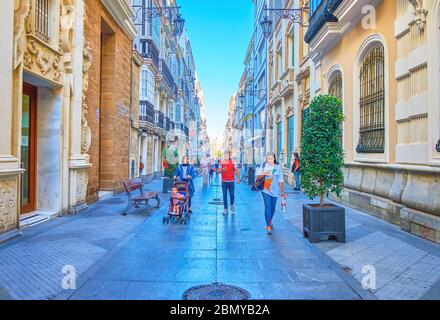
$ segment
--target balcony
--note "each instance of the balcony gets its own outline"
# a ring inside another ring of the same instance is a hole
[[[292,67],[288,67],[284,73],[281,79],[280,88],[280,95],[285,98],[289,97],[293,94],[294,84],[294,68]]]
[[[140,101],[140,108],[139,119],[141,122],[141,126],[144,122],[144,124],[150,124],[152,127],[155,123],[155,114],[154,107],[150,102],[146,101]]]
[[[174,128],[174,124],[173,123],[169,117],[166,117],[166,123],[165,127],[166,131],[169,131]]]
[[[344,2],[341,0],[321,0],[316,8],[313,8],[312,15],[309,20],[309,28],[306,33],[304,39],[306,43],[310,44],[313,39],[317,35],[327,22],[338,22],[338,20],[333,14],[341,3]]]
[[[165,117],[163,113],[159,111],[155,111],[155,123],[156,127],[160,128],[161,129],[165,130],[166,125],[165,121]]]
[[[151,39],[147,39],[146,41],[142,41],[141,45],[142,57],[145,59],[150,59],[152,63],[157,70],[159,70],[160,59],[159,56],[159,52],[155,45]]]
[[[160,70],[164,81],[167,86],[172,94],[175,96],[177,96],[177,86],[174,80],[173,76],[166,63],[163,59],[160,59]]]

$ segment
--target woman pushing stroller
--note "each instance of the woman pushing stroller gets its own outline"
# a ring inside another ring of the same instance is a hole
[[[191,199],[195,191],[193,180],[195,176],[194,168],[189,164],[189,159],[186,155],[183,159],[182,164],[177,167],[174,174],[174,180],[180,181],[188,183],[190,196],[189,199],[189,206],[188,211],[192,213],[191,206]]]

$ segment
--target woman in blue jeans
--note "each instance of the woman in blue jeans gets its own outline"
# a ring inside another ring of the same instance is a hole
[[[277,202],[279,196],[285,196],[284,187],[284,182],[282,170],[279,164],[277,163],[275,154],[272,152],[266,154],[266,160],[264,164],[258,168],[257,173],[257,179],[264,179],[264,187],[262,191],[262,196],[264,201],[265,209],[266,228],[268,234],[271,234],[273,229],[273,218],[275,213]]]

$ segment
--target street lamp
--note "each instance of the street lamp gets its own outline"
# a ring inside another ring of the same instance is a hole
[[[183,32],[185,21],[186,20],[182,18],[180,14],[179,15],[178,13],[173,22],[174,26],[174,30],[177,35],[180,36]]]
[[[271,33],[271,30],[272,22],[267,15],[264,18],[264,20],[260,22],[260,24],[263,30],[263,33],[265,37],[266,38],[270,37]]]

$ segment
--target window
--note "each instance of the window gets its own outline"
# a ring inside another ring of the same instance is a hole
[[[35,31],[38,38],[44,42],[49,43],[50,38],[49,29],[49,11],[50,9],[49,4],[49,0],[37,0],[35,4],[36,5],[35,10]]]
[[[329,94],[336,97],[341,100],[342,100],[342,76],[340,71],[338,71],[330,78],[329,87]]]
[[[282,50],[280,49],[277,53],[277,79],[280,79],[282,76],[283,71],[282,60]]]
[[[340,71],[336,71],[331,77],[330,79],[329,86],[329,91],[328,93],[333,96],[334,96],[342,101],[343,100],[342,83],[342,75]],[[340,140],[342,146],[343,140],[343,124],[341,124],[341,133]]]
[[[287,119],[288,129],[288,148],[287,152],[288,160],[288,166],[290,167],[292,163],[292,153],[294,149],[294,116],[292,116]]]
[[[159,49],[161,47],[160,24],[160,17],[153,17],[152,24],[152,37],[154,42]]]
[[[384,138],[385,133],[384,110],[385,100],[384,77],[384,49],[381,44],[371,50],[363,60],[360,75],[360,133],[359,142],[356,151],[359,153],[383,153],[385,141]]]
[[[313,15],[318,8],[322,1],[323,0],[310,0],[310,16],[314,16]]]
[[[287,39],[287,46],[288,51],[287,58],[288,60],[287,64],[289,67],[293,67],[294,65],[294,41],[293,36],[288,36]]]
[[[181,107],[180,103],[177,103],[175,106],[175,121],[177,122],[181,122]]]
[[[154,75],[148,70],[142,70],[141,77],[141,100],[146,100],[153,104],[155,99],[154,92],[155,82]]]

